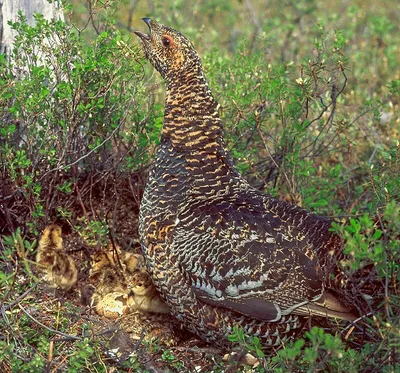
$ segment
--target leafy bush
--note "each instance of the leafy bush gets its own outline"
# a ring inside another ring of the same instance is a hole
[[[324,154],[332,153],[348,144],[340,136],[348,130],[346,126],[339,127],[336,123],[338,101],[347,81],[344,60],[342,56],[343,41],[321,46],[320,40],[334,40],[336,34],[332,35],[326,34],[321,25],[320,35],[316,35],[316,46],[319,56],[314,60],[303,61],[299,66],[266,63],[262,56],[246,49],[245,45],[240,46],[234,60],[217,56],[215,51],[205,59],[207,67],[211,72],[212,84],[223,100],[222,106],[229,108],[224,113],[229,139],[229,146],[242,171],[251,175],[253,184],[259,184],[260,188],[272,189],[273,193],[279,192],[280,196],[290,195],[290,199],[309,208],[317,208],[322,213],[333,213],[335,205],[330,205],[328,201],[341,183],[342,166],[338,163],[325,170],[317,170],[315,163],[322,163]],[[229,102],[236,105],[229,107]]]
[[[19,21],[11,25],[18,33],[9,63],[2,61],[0,74],[2,82],[0,117],[5,124],[1,131],[1,155],[3,178],[7,183],[5,199],[8,200],[0,216],[2,229],[10,231],[17,226],[27,226],[36,234],[43,223],[55,217],[58,208],[62,208],[64,215],[73,208],[77,197],[85,214],[87,206],[81,201],[92,193],[94,188],[105,179],[140,170],[148,163],[149,152],[156,142],[161,124],[159,110],[153,103],[141,82],[143,78],[143,70],[135,48],[130,46],[117,30],[110,28],[97,36],[90,45],[86,44],[81,34],[73,27],[59,21],[47,21],[40,15],[35,16],[36,23],[34,27],[28,26],[22,14]]]

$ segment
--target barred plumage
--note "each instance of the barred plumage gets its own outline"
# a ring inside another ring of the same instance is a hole
[[[322,268],[334,260],[334,254],[341,246],[341,239],[329,231],[331,221],[284,202],[277,200],[254,189],[240,176],[225,148],[217,103],[208,86],[203,72],[200,58],[190,41],[179,32],[145,17],[151,35],[135,32],[140,38],[145,55],[166,81],[165,115],[161,143],[156,154],[141,204],[139,232],[148,269],[156,286],[172,312],[187,328],[207,341],[224,345],[234,325],[242,326],[247,333],[259,336],[265,345],[278,345],[296,332],[304,316],[311,314],[333,316],[351,319],[347,307],[341,304],[325,287],[327,276]]]

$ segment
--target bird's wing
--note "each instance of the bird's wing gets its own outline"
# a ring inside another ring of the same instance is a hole
[[[274,321],[297,308],[321,297],[323,290],[321,271],[311,243],[294,227],[288,227],[285,221],[262,207],[233,200],[217,202],[193,209],[192,213],[179,217],[174,232],[173,252],[178,255],[181,268],[197,297],[205,303],[226,308],[257,319]]]

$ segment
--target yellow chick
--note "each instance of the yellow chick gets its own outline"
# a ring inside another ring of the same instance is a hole
[[[123,274],[126,280],[129,290],[133,293],[131,298],[129,298],[127,304],[129,304],[132,310],[136,310],[155,313],[167,314],[169,311],[166,305],[157,292],[157,291],[151,280],[149,273],[145,269],[145,261],[143,255],[129,252],[121,250],[120,246],[115,246],[115,251],[112,245],[108,245],[107,250],[109,256],[113,255],[112,260],[116,261],[116,254],[123,269]]]
[[[121,258],[122,262],[125,267],[125,272],[129,275],[133,275],[136,271],[141,270],[145,270],[145,263],[143,255],[124,251],[124,252],[121,253]]]
[[[169,313],[168,308],[158,294],[153,284],[149,275],[144,269],[144,259],[142,255],[124,251],[118,246],[113,247],[110,243],[104,250],[94,253],[91,257],[91,268],[89,272],[89,277],[88,286],[92,287],[85,292],[84,297],[85,303],[94,306],[96,313],[109,318],[116,318],[135,310],[156,313]],[[92,293],[89,300],[87,294]]]
[[[104,252],[106,253],[111,263],[121,267],[124,272],[129,274],[134,272],[138,270],[144,269],[145,265],[144,259],[143,255],[140,254],[123,251],[120,246],[116,245],[112,245],[111,242],[106,248]]]
[[[90,286],[95,287],[90,300],[90,305],[94,305],[96,313],[107,318],[116,318],[129,312],[130,308],[131,299],[126,281],[121,269],[117,264],[117,260],[109,250],[104,250],[91,255],[91,268],[89,272],[89,283],[86,287]],[[89,304],[88,299],[85,304]]]
[[[155,313],[168,314],[169,310],[167,306],[161,298],[156,289],[152,281],[148,272],[143,270],[140,270],[130,276],[128,285],[133,293],[130,307],[134,310],[138,310],[142,311]]]
[[[110,256],[109,253],[101,251],[91,255],[91,268],[89,272],[89,283],[93,284],[96,288],[96,293],[100,295],[104,295],[113,292],[128,292],[128,290],[126,282],[122,272],[117,266]]]
[[[78,273],[74,261],[71,256],[66,253],[63,249],[62,231],[59,226],[54,224],[46,227],[39,242],[39,245],[36,257],[36,262],[38,263],[41,270],[46,273],[46,280],[54,286],[63,290],[68,291],[74,286],[77,280],[77,275]]]

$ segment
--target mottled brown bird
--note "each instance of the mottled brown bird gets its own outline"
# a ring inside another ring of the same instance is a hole
[[[45,279],[53,286],[63,290],[68,291],[74,286],[77,280],[77,275],[78,273],[74,261],[71,256],[66,253],[63,248],[62,229],[57,225],[53,224],[46,227],[40,239],[38,250],[36,256],[36,261],[39,265],[40,270],[46,273]]]
[[[88,283],[82,291],[82,295],[86,294],[93,286],[92,297],[86,300],[86,304],[94,305],[97,314],[110,318],[116,318],[128,313],[130,310],[131,297],[122,268],[119,267],[116,262],[117,259],[112,251],[107,249],[96,252],[91,255],[91,268],[89,272],[89,276]]]
[[[102,295],[115,291],[120,292],[127,292],[128,290],[125,277],[121,268],[117,266],[112,256],[108,251],[98,251],[91,255],[91,267],[89,273],[89,283],[95,285],[97,294]]]
[[[164,301],[162,300],[155,287],[148,272],[144,270],[139,270],[129,276],[128,285],[133,294],[132,299],[130,306],[132,310],[137,310],[154,313],[164,314],[168,314],[169,312],[168,308]]]
[[[294,334],[306,316],[317,315],[352,319],[353,315],[327,287],[328,275],[326,270],[335,260],[335,254],[341,247],[341,239],[329,230],[331,221],[300,208],[276,199],[253,188],[241,177],[227,152],[223,138],[222,124],[218,111],[219,106],[207,84],[200,58],[191,42],[179,32],[148,18],[143,18],[150,30],[150,34],[134,31],[139,37],[146,57],[162,76],[166,84],[165,113],[161,142],[153,163],[140,208],[140,238],[148,269],[156,286],[174,315],[187,328],[207,341],[224,345],[234,325],[242,326],[247,334],[258,336],[265,346],[278,345]]]
[[[110,244],[106,249],[96,252],[91,255],[91,266],[88,283],[82,290],[82,300],[85,304],[94,306],[97,314],[110,318],[115,318],[136,311],[158,313],[168,313],[168,308],[158,294],[154,286],[148,273],[144,268],[144,260],[142,255],[131,253],[124,251],[118,246],[113,247]]]

